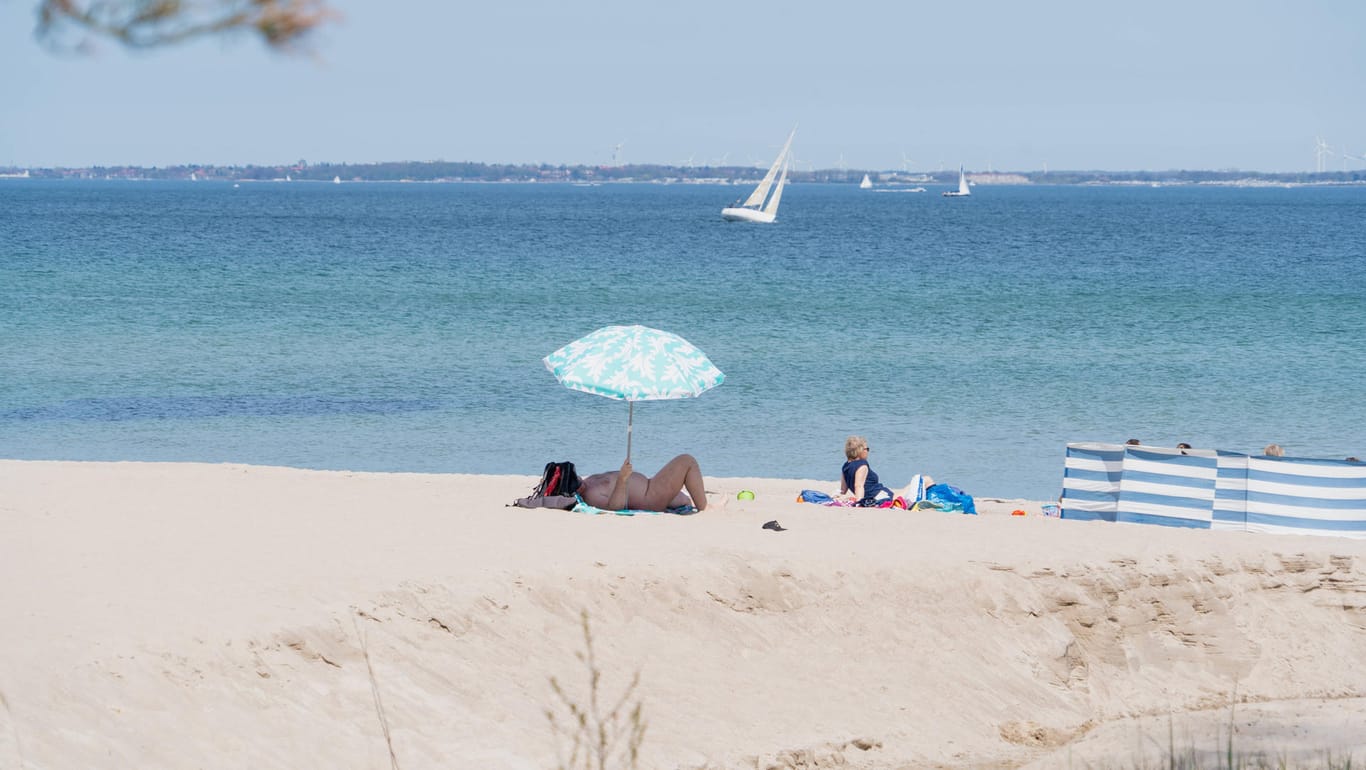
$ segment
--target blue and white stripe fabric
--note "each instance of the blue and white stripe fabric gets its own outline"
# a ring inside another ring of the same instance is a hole
[[[1247,492],[1248,456],[1244,454],[1217,449],[1217,458],[1218,464],[1213,514],[1211,528],[1216,529],[1238,531],[1247,531]]]
[[[1261,456],[1248,458],[1247,483],[1247,530],[1252,532],[1314,534],[1366,539],[1366,464],[1332,460]]]
[[[1124,452],[1124,445],[1097,443],[1074,443],[1067,445],[1062,496],[1060,501],[1061,517],[1067,519],[1116,521]]]
[[[1185,450],[1093,443],[1078,443],[1067,445],[1061,517],[1070,519],[1101,520],[1264,533],[1322,535],[1366,539],[1366,464],[1336,460],[1258,456],[1220,450]]]
[[[1206,450],[1182,450],[1129,446],[1124,452],[1116,521],[1210,529],[1215,497],[1217,459],[1214,452]]]

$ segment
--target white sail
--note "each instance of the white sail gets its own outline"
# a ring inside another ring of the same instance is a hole
[[[770,188],[779,169],[776,163],[768,172],[751,194],[746,199],[742,204],[743,207],[757,207],[762,206],[763,202],[768,195]]]
[[[742,207],[761,207],[769,191],[783,164],[790,147],[796,129],[794,129],[778,156],[759,184],[751,194],[743,203]]]
[[[784,163],[780,178],[768,203],[764,208],[764,212],[775,218],[781,198],[788,172],[789,164],[785,158]]]
[[[869,176],[866,173],[858,186],[862,189],[869,189],[873,186]]]
[[[946,197],[962,197],[969,196],[970,192],[967,180],[965,174],[960,164],[960,170],[958,187],[956,191],[945,191],[941,194]]]

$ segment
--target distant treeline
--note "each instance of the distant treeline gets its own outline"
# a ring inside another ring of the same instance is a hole
[[[615,166],[498,164],[436,161],[350,164],[298,162],[292,165],[260,166],[183,165],[163,167],[118,166],[77,168],[27,168],[29,178],[108,178],[172,180],[264,181],[268,180],[462,182],[590,182],[743,181],[760,179],[767,169],[748,166],[679,166],[644,164]],[[1052,184],[1121,183],[1200,183],[1251,180],[1275,184],[1366,183],[1366,171],[1272,173],[1229,169],[1216,171],[1186,170],[1148,171],[1027,171],[967,172],[982,182]],[[790,182],[857,183],[867,174],[878,183],[924,183],[951,184],[957,182],[957,171],[913,172],[861,169],[817,169],[789,172]],[[0,173],[18,174],[24,169],[12,168]]]

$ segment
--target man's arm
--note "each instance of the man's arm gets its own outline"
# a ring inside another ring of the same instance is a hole
[[[619,511],[627,508],[630,480],[633,470],[629,458],[623,464],[608,500],[607,510]]]

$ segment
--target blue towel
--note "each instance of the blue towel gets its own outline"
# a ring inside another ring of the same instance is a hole
[[[588,504],[579,496],[577,504],[570,510],[577,512],[589,514],[614,514],[623,516],[669,514],[680,515],[690,515],[697,512],[697,508],[690,505],[673,508],[663,511],[659,511],[632,509],[613,511],[599,508]]]

